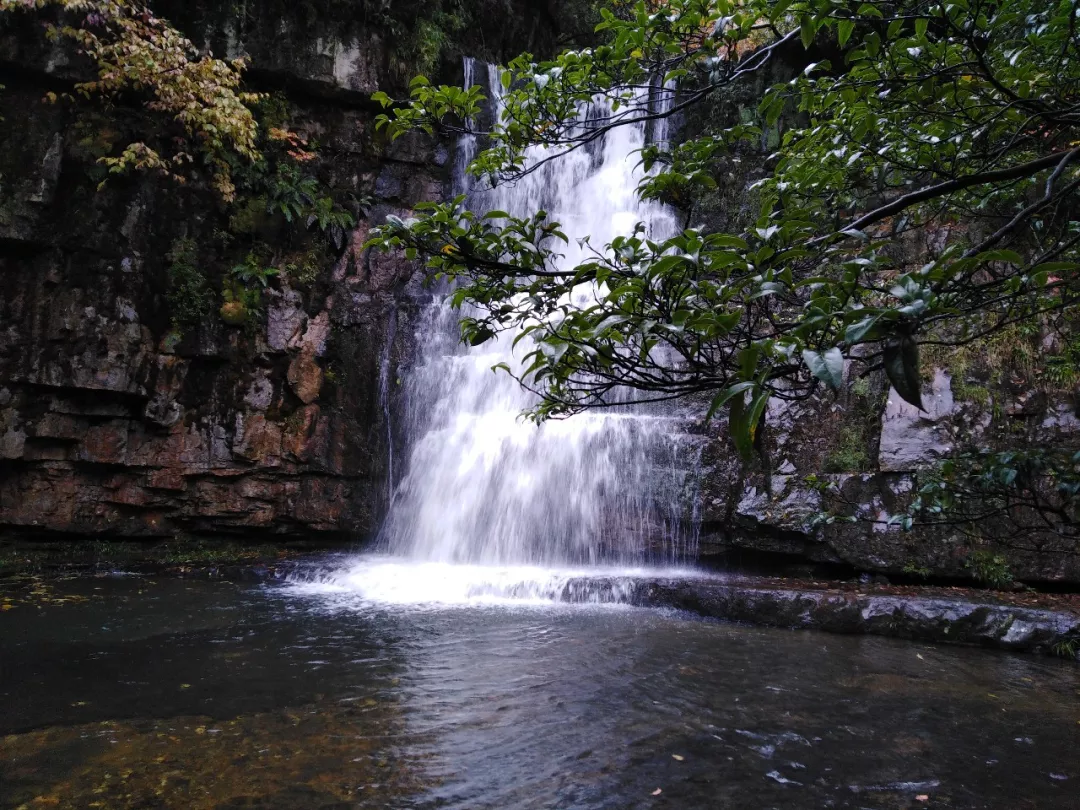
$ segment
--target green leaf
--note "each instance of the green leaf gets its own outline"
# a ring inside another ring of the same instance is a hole
[[[822,354],[817,353],[810,350],[804,350],[802,354],[804,361],[810,369],[813,376],[829,385],[834,390],[839,390],[842,383],[844,367],[844,358],[840,347],[835,347]]]
[[[918,364],[918,345],[911,336],[905,335],[888,341],[884,348],[883,359],[886,375],[899,396],[904,400],[922,410],[923,406],[921,398],[921,383]]]
[[[837,26],[838,40],[841,47],[845,46],[855,28],[855,21],[850,19],[843,19],[838,22]]]
[[[757,431],[770,395],[769,391],[761,389],[754,396],[748,407],[744,398],[740,396],[733,401],[731,408],[731,415],[729,421],[729,431],[738,452],[743,461],[748,461],[752,458],[754,442],[757,435]]]
[[[845,330],[844,339],[847,344],[854,345],[864,340],[872,331],[876,326],[878,322],[878,316],[873,316],[849,325]]]
[[[759,428],[763,421],[766,407],[771,395],[770,391],[763,389],[755,396],[748,412],[748,423],[750,427],[750,437],[752,442],[756,441]]]
[[[470,346],[477,346],[485,342],[496,335],[489,327],[479,326],[468,335],[468,342]]]
[[[1080,269],[1080,263],[1068,261],[1053,261],[1040,264],[1032,268],[1031,274],[1042,272],[1050,273],[1065,272],[1071,272]]]
[[[745,379],[750,379],[754,377],[757,366],[761,353],[761,347],[755,343],[741,350],[738,356],[738,360],[741,376]]]
[[[705,418],[706,423],[711,420],[715,413],[724,405],[735,396],[741,395],[751,388],[755,387],[756,383],[752,382],[740,382],[724,390],[714,398],[709,408]]]
[[[978,254],[975,258],[980,262],[989,262],[1000,261],[1009,263],[1017,266],[1021,266],[1025,263],[1022,256],[1014,250],[1002,249],[988,251]]]
[[[749,430],[746,405],[744,397],[740,396],[733,401],[731,406],[728,429],[733,442],[740,457],[745,461],[750,459],[752,455],[752,438]]]

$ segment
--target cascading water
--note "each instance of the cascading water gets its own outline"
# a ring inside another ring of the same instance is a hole
[[[420,332],[420,363],[405,376],[409,406],[404,420],[411,449],[405,474],[397,486],[378,545],[389,558],[369,559],[336,576],[335,584],[382,599],[449,601],[488,597],[545,598],[565,591],[569,579],[619,567],[677,561],[693,552],[694,532],[681,518],[696,450],[683,433],[678,413],[624,406],[587,413],[537,426],[521,416],[536,400],[509,375],[491,370],[497,363],[517,364],[510,334],[471,349],[459,344],[459,313],[444,294],[431,305]],[[472,188],[463,171],[478,149],[474,137],[464,137],[458,147],[456,188],[469,193],[471,207],[525,216],[544,208],[570,237],[562,264],[572,266],[584,258],[576,237],[590,235],[592,245],[601,246],[645,221],[652,239],[664,239],[678,227],[672,212],[660,204],[639,201],[634,191],[640,178],[636,154],[646,139],[645,126],[623,126],[582,148],[547,163],[518,182],[484,190]],[[582,127],[611,109],[598,101],[581,112]],[[500,86],[494,69],[487,71],[491,97],[497,109]],[[485,66],[466,62],[466,86]],[[667,88],[653,88],[654,101],[671,96]],[[605,587],[603,600],[618,599],[618,588]],[[585,301],[595,291],[583,288],[574,295]]]

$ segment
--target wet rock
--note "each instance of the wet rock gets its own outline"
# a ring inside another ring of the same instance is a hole
[[[315,353],[313,347],[305,347],[300,353],[295,356],[289,366],[287,378],[290,385],[297,397],[305,404],[310,404],[318,398],[323,384],[323,373],[315,358]]]
[[[59,178],[62,155],[63,138],[62,133],[57,132],[51,139],[48,150],[43,158],[38,175],[38,183],[34,191],[27,197],[30,202],[41,204],[47,204],[52,201]]]
[[[253,380],[244,397],[244,401],[247,406],[253,410],[264,411],[269,408],[273,400],[274,388],[273,384],[264,372],[254,380]]]
[[[238,456],[265,466],[276,466],[280,461],[282,442],[282,430],[278,424],[268,421],[263,413],[252,413],[245,420],[238,414],[237,421],[238,427],[233,440],[233,453]]]
[[[917,596],[896,596],[816,590],[785,589],[703,580],[647,580],[620,583],[619,597],[638,606],[677,608],[712,618],[769,626],[889,636],[922,641],[976,645],[1026,652],[1053,654],[1057,645],[1080,642],[1080,616],[1071,612],[982,603],[978,601]],[[590,580],[576,581],[567,593],[584,593],[590,590]],[[604,581],[595,581],[594,585],[602,589]]]
[[[338,260],[327,255],[314,280],[300,285],[282,276],[264,290],[265,330],[228,329],[219,317],[220,298],[201,322],[178,327],[169,297],[170,245],[187,238],[199,245],[199,267],[214,298],[220,296],[222,278],[248,247],[217,238],[232,225],[213,200],[190,184],[182,189],[145,174],[97,190],[92,174],[98,149],[114,150],[122,139],[93,108],[40,104],[43,78],[83,81],[85,66],[57,44],[27,47],[32,38],[0,31],[0,50],[26,81],[10,83],[1,100],[19,126],[0,128],[0,174],[6,179],[0,209],[0,451],[0,530],[145,537],[184,533],[367,536],[375,529],[385,496],[387,416],[375,406],[380,358],[391,358],[390,380],[413,358],[413,328],[389,329],[389,324],[407,324],[428,295],[421,287],[424,275],[401,254],[370,256],[362,244],[390,207],[365,212]],[[383,26],[358,6],[329,16],[305,6],[249,7],[241,19],[231,5],[163,1],[154,7],[210,52],[249,57],[266,88],[289,88],[290,127],[322,145],[322,155],[308,170],[333,187],[336,200],[381,193],[394,197],[397,212],[444,194],[453,144],[415,133],[389,143],[376,135],[370,93],[379,88],[398,95],[413,72]],[[555,40],[548,8],[513,0],[511,13],[461,32],[475,43],[491,42],[492,57],[550,50]],[[281,257],[312,246],[269,229],[256,235]],[[337,373],[333,387],[324,386],[323,365]]]
[[[330,316],[329,311],[323,310],[315,317],[309,321],[302,335],[295,338],[290,342],[290,348],[300,348],[302,352],[308,352],[318,357],[324,356],[331,329]]]
[[[810,520],[823,508],[819,492],[803,485],[794,475],[777,475],[771,477],[772,491],[752,485],[745,490],[736,508],[736,523],[745,528],[754,528],[762,523],[781,530],[808,531]]]
[[[146,421],[162,427],[170,427],[178,423],[183,415],[183,407],[177,402],[165,394],[158,394],[150,400],[144,408],[143,415]]]
[[[303,308],[303,299],[298,291],[286,290],[267,311],[267,344],[272,351],[284,352],[300,336],[309,317]]]
[[[949,454],[954,446],[946,420],[954,411],[955,405],[952,393],[950,376],[943,369],[936,369],[932,383],[923,390],[923,411],[901,399],[894,390],[890,388],[886,409],[882,419],[879,454],[879,466],[882,471],[910,471],[924,468]]]

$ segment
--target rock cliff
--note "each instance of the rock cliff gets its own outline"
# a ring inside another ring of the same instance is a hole
[[[365,199],[359,222],[343,249],[319,247],[266,220],[264,199],[226,209],[209,194],[148,176],[105,182],[97,158],[110,152],[129,129],[145,125],[140,110],[74,101],[48,105],[42,99],[50,90],[62,93],[87,72],[76,55],[48,43],[31,20],[0,21],[0,254],[0,530],[19,533],[165,537],[188,533],[365,538],[375,531],[387,494],[400,366],[409,361],[415,316],[426,294],[413,262],[362,250],[369,222],[446,194],[451,145],[414,137],[389,144],[374,131],[373,91],[399,92],[414,72],[440,70],[452,81],[463,50],[494,57],[552,48],[560,31],[552,5],[524,0],[491,0],[465,13],[439,1],[404,3],[155,3],[196,43],[224,56],[251,55],[251,82],[278,102],[291,128],[319,148],[311,173],[336,194]],[[233,327],[217,314],[225,274],[253,243],[275,254],[287,268],[263,293],[257,319]],[[176,329],[177,310],[187,306],[200,315],[195,323]]]

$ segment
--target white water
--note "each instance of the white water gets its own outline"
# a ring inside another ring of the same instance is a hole
[[[685,441],[678,413],[624,407],[581,414],[538,427],[521,416],[536,400],[507,374],[490,370],[498,363],[517,365],[510,334],[476,348],[464,348],[458,340],[460,312],[451,309],[445,296],[434,302],[418,334],[421,363],[406,375],[408,407],[405,424],[411,447],[404,477],[396,487],[378,547],[390,557],[360,559],[350,569],[319,578],[319,589],[352,591],[376,602],[466,602],[499,599],[549,600],[565,598],[567,581],[584,576],[642,576],[644,563],[675,562],[693,552],[694,530],[681,519],[697,451]],[[478,150],[476,140],[466,136],[459,145],[456,186],[469,194],[474,210],[500,209],[522,217],[544,208],[570,238],[561,265],[571,267],[584,257],[576,239],[587,234],[598,248],[646,221],[651,239],[664,239],[678,226],[670,209],[638,200],[634,191],[640,178],[635,151],[644,145],[645,127],[620,127],[591,145],[548,163],[519,182],[485,190],[473,189],[463,170]],[[466,83],[478,72],[490,73],[488,84],[497,109],[498,74],[468,61]],[[597,103],[582,112],[582,123],[609,110]],[[583,304],[594,292],[591,288],[578,290],[574,297]]]

